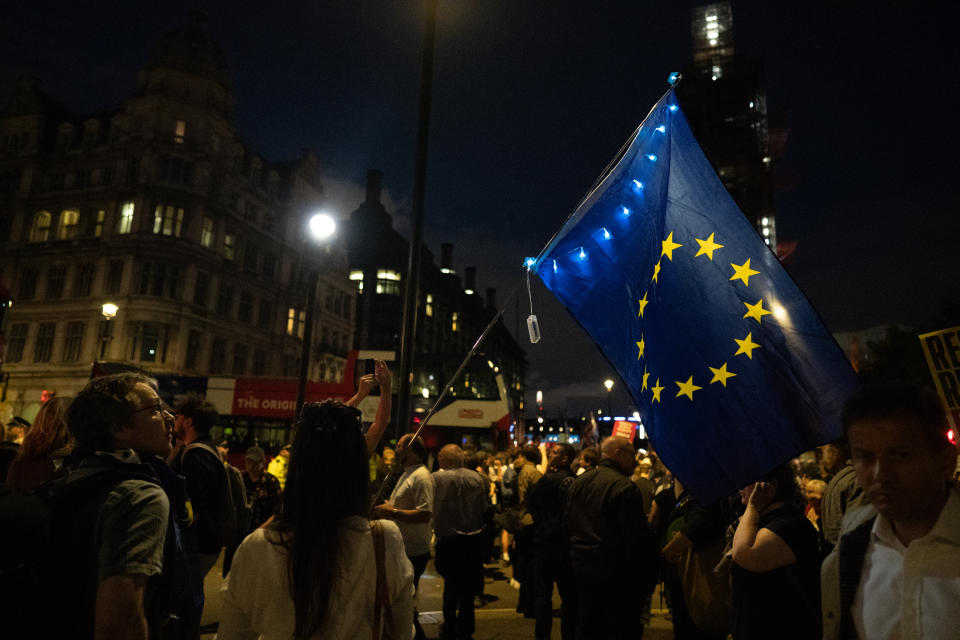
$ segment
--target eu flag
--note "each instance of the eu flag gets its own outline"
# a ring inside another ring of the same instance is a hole
[[[698,145],[671,89],[651,110],[620,157],[530,266],[590,335],[624,381],[641,411],[652,443],[668,467],[703,504],[731,494],[797,454],[843,435],[838,416],[843,402],[856,386],[855,374],[818,315],[726,191]]]

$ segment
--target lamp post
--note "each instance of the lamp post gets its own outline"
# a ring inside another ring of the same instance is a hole
[[[603,384],[607,391],[608,407],[608,416],[612,416],[612,389],[614,385],[614,381],[608,377]]]
[[[104,318],[101,331],[101,345],[99,358],[101,361],[105,359],[107,347],[110,340],[112,340],[112,321],[115,317],[118,311],[118,306],[110,301],[102,305],[101,311]]]
[[[298,376],[297,394],[294,419],[298,419],[305,400],[305,387],[308,374],[311,348],[314,311],[316,301],[316,291],[319,279],[319,269],[311,269],[309,276],[305,316]],[[330,247],[329,240],[336,231],[336,223],[330,215],[323,213],[316,213],[308,221],[309,237],[329,252]]]

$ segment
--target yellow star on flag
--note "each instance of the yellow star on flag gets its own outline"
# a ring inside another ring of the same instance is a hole
[[[643,391],[647,390],[648,386],[648,379],[650,374],[647,371],[645,366],[642,379],[642,385],[641,390]]]
[[[658,282],[658,276],[661,269],[661,265],[659,259],[658,261],[654,267],[654,272],[651,280],[654,282]]]
[[[750,317],[754,318],[759,323],[761,323],[761,318],[765,315],[769,315],[771,311],[764,309],[762,299],[759,299],[758,302],[753,305],[744,302],[743,304],[747,307],[748,311],[743,317],[745,318]]]
[[[681,395],[685,395],[693,402],[693,392],[702,389],[702,387],[696,386],[693,382],[692,375],[686,382],[675,381],[679,389],[675,397],[680,397]]]
[[[745,285],[749,285],[749,276],[759,274],[759,272],[750,268],[750,261],[749,257],[743,265],[738,265],[731,263],[731,266],[734,270],[734,275],[730,277],[730,281],[738,279],[742,280]]]
[[[641,340],[635,343],[639,349],[638,356],[638,360],[644,355],[645,347],[645,342],[643,336],[641,336]]]
[[[714,233],[711,233],[707,240],[695,239],[701,247],[695,255],[695,257],[702,255],[707,255],[712,262],[713,258],[713,251],[725,246],[714,242]]]
[[[684,245],[673,242],[673,232],[670,232],[666,240],[662,241],[662,251],[661,256],[665,256],[672,261],[672,251],[677,248],[681,247]]]
[[[659,377],[656,381],[655,385],[651,388],[653,396],[652,398],[652,402],[661,402],[660,394],[664,388],[663,386],[660,386],[660,382]]]
[[[639,309],[638,317],[643,317],[645,307],[648,303],[647,296],[647,292],[645,292],[643,297],[638,301]]]
[[[752,359],[752,351],[757,348],[761,348],[759,344],[752,342],[752,331],[743,340],[735,339],[734,340],[738,345],[738,351],[733,355],[738,355],[743,354],[747,355],[749,359]]]
[[[713,378],[710,383],[720,382],[725,388],[727,385],[727,379],[735,376],[738,374],[727,371],[727,363],[723,363],[723,365],[719,368],[708,367],[713,374]]]

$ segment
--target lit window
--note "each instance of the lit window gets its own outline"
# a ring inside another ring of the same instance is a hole
[[[186,122],[181,120],[177,120],[175,126],[174,142],[178,144],[182,144],[185,139],[186,127]]]
[[[399,282],[402,276],[397,271],[381,269],[377,271],[376,294],[400,295],[400,289]]]
[[[70,239],[76,237],[79,219],[79,210],[63,210],[61,213],[58,234],[58,239]]]
[[[94,237],[100,237],[102,234],[105,217],[105,210],[98,210],[96,216],[94,230]]]
[[[296,328],[296,309],[292,307],[288,308],[287,326],[286,331],[288,335],[292,336],[295,332]]]
[[[205,248],[212,249],[214,242],[214,222],[212,218],[204,217],[203,220],[203,224],[201,234],[201,245]]]
[[[227,233],[224,237],[224,243],[223,252],[224,258],[231,261],[235,259],[236,251],[236,238],[234,234]]]
[[[451,332],[458,332],[458,312],[453,312],[451,316]]]
[[[133,202],[124,202],[121,206],[121,211],[118,228],[118,234],[127,234],[131,232],[135,206]]]
[[[427,294],[426,299],[425,312],[427,317],[433,317],[433,297],[431,294]]]
[[[357,282],[358,290],[359,294],[363,292],[363,286],[364,274],[362,270],[354,270],[350,272],[349,276],[349,280]]]
[[[179,237],[181,232],[184,212],[183,208],[176,208],[171,205],[161,205],[156,205],[153,233],[162,235]]]
[[[50,228],[51,224],[51,214],[45,211],[41,211],[36,214],[31,231],[30,238],[30,242],[43,242],[49,239]]]
[[[378,270],[377,275],[377,279],[400,281],[401,277],[399,273],[395,271],[389,270]]]
[[[298,338],[302,340],[304,338],[305,316],[305,310],[300,310],[297,317],[297,334]]]

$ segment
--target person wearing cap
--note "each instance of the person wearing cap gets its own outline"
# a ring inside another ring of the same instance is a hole
[[[285,485],[289,461],[291,445],[287,444],[281,449],[278,455],[271,460],[267,469],[267,472],[274,476],[279,482],[282,491]]]
[[[245,465],[242,475],[247,497],[251,507],[251,513],[250,527],[243,537],[259,528],[267,526],[279,515],[282,502],[282,490],[279,480],[266,470],[265,450],[258,446],[252,446],[247,449],[245,456]],[[240,543],[240,540],[234,545],[226,548],[223,563],[222,574],[225,578],[231,567],[233,557]]]

